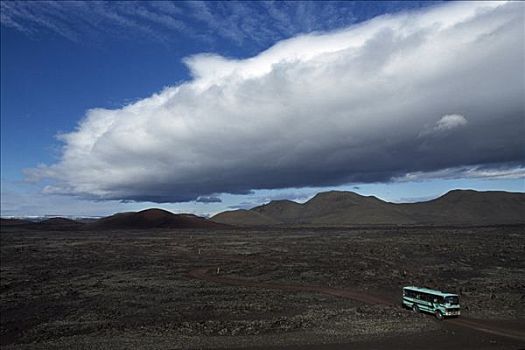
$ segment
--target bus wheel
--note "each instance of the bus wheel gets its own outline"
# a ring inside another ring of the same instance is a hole
[[[420,312],[419,311],[419,310],[418,306],[414,303],[412,306],[412,311],[416,313]]]
[[[436,310],[435,312],[435,316],[439,321],[440,319],[440,321],[444,319],[444,317],[442,313],[440,312],[442,311]]]

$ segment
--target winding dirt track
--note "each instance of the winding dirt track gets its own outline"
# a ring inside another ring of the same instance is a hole
[[[192,270],[187,275],[192,278],[215,283],[250,288],[280,290],[288,292],[310,292],[317,293],[359,301],[367,304],[378,305],[398,306],[398,304],[387,298],[373,295],[359,291],[347,289],[340,289],[311,285],[297,285],[270,283],[252,281],[236,278],[225,277],[215,274],[210,274],[209,271],[215,269],[211,267],[205,267]],[[452,324],[491,334],[523,341],[525,342],[525,330],[504,329],[487,321],[477,320],[460,317],[462,318],[446,320],[446,323]]]

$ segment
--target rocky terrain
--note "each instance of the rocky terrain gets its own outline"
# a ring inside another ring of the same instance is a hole
[[[297,349],[392,348],[517,349],[525,347],[525,339],[519,336],[525,327],[525,258],[525,226],[509,226],[442,228],[405,227],[344,229],[206,229],[108,230],[50,231],[27,229],[14,225],[3,226],[1,235],[0,340],[3,349],[122,349],[137,348],[160,349],[247,348]],[[421,285],[459,293],[464,313],[460,319],[440,322],[429,315],[415,314],[398,306],[403,285]],[[359,291],[364,297],[377,296],[393,304],[373,304],[316,292],[311,286],[333,289]],[[198,278],[195,272],[203,269],[211,276],[242,281],[236,285]],[[307,287],[307,289],[274,289],[275,284]],[[506,330],[517,338],[489,330]]]

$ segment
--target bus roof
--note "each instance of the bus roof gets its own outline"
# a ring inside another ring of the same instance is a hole
[[[450,296],[457,296],[457,294],[450,293],[432,289],[419,287],[411,286],[405,286],[407,287],[403,287],[403,289],[408,289],[425,293],[430,293],[428,294],[443,296],[443,297]]]

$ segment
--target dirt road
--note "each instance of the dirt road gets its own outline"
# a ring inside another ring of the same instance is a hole
[[[209,273],[216,268],[208,267],[191,270],[188,274],[191,278],[222,284],[251,288],[279,290],[290,292],[307,292],[318,293],[343,298],[350,299],[373,305],[381,304],[382,305],[396,306],[400,303],[383,296],[373,295],[356,290],[332,288],[312,285],[297,285],[272,283],[251,281],[243,279],[227,277],[222,276],[216,273]],[[504,328],[496,322],[484,320],[479,320],[462,317],[455,319],[450,319],[443,322],[457,326],[469,328],[474,330],[517,340],[525,342],[525,330],[516,327],[516,329]]]

